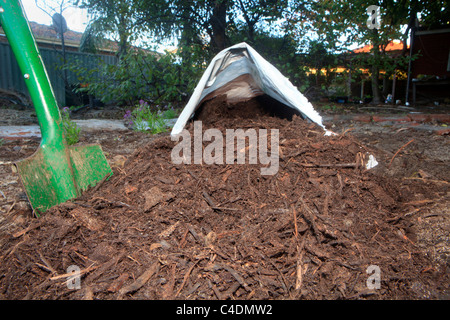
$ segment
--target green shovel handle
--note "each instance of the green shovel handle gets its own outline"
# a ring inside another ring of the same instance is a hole
[[[28,22],[25,16],[21,2],[18,0],[0,0],[0,21],[3,29],[8,39],[22,73],[35,108],[41,131],[42,139],[41,145],[52,145],[57,148],[64,148],[64,143],[61,117],[50,82]]]
[[[0,21],[20,68],[33,103],[40,126],[42,139],[40,146],[34,157],[28,160],[21,161],[19,168],[19,174],[21,168],[28,168],[26,174],[29,178],[39,177],[40,181],[33,182],[35,190],[27,192],[30,199],[32,193],[44,193],[43,189],[52,187],[52,191],[57,201],[61,202],[77,196],[78,192],[70,157],[70,153],[63,132],[62,121],[53,90],[29,24],[26,18],[22,4],[19,0],[0,0]],[[49,197],[45,194],[40,198]],[[48,181],[47,186],[43,181]]]
[[[61,116],[56,101],[55,95],[52,88],[40,54],[30,27],[24,13],[22,5],[19,0],[0,0],[0,5],[1,9],[0,18],[1,23],[18,63],[34,105],[41,130],[42,138],[42,144],[51,144],[57,147],[62,147],[63,141],[64,143]]]

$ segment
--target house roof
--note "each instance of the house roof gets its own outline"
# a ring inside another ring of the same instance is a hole
[[[41,40],[45,39],[50,40],[59,40],[59,35],[56,33],[55,29],[50,26],[41,24],[34,22],[29,22],[35,38]],[[64,34],[64,39],[68,44],[79,45],[82,37],[82,33],[73,31],[68,29]]]
[[[36,41],[39,47],[55,47],[61,46],[61,40],[59,35],[52,26],[41,24],[31,21],[29,23]],[[78,51],[82,39],[83,33],[74,31],[68,29],[64,34],[64,43],[67,50]],[[118,43],[114,41],[106,39],[102,39],[100,48],[97,49],[98,53],[109,55],[113,55],[117,53],[119,48]],[[144,49],[138,47],[132,46],[133,49],[161,56],[157,52]],[[7,42],[6,37],[3,30],[0,25],[0,42]]]
[[[389,42],[385,49],[386,52],[399,51],[401,51],[403,48],[403,44],[401,41],[397,40],[392,40],[394,41]],[[373,45],[366,45],[362,47],[354,50],[351,52],[356,53],[368,53],[372,51]],[[409,45],[406,47],[409,48]]]
[[[61,45],[61,40],[59,36],[55,30],[52,26],[41,24],[31,21],[29,23],[37,43],[41,45]],[[83,34],[84,33],[68,30],[64,34],[64,38],[65,46],[78,50]],[[99,50],[103,52],[113,53],[117,52],[118,46],[116,42],[109,40],[105,39],[104,44]],[[0,42],[2,38],[6,38],[2,28],[0,26]]]

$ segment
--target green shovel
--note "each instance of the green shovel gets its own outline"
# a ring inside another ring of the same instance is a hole
[[[38,216],[49,208],[53,206],[79,196],[86,190],[111,175],[112,171],[99,145],[77,146],[68,146],[64,137],[61,117],[49,79],[30,27],[25,15],[21,2],[17,0],[0,0],[0,23],[9,41],[24,78],[34,106],[40,127],[42,139],[38,150],[30,157],[15,163],[29,200],[33,209]]]

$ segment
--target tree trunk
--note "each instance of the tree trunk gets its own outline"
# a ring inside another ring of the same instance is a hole
[[[350,66],[348,73],[347,72],[346,90],[348,101],[351,101],[352,99],[352,75],[351,68]]]
[[[239,4],[245,20],[247,24],[247,33],[249,42],[253,44],[254,42],[254,37],[255,27],[256,21],[253,20],[249,18],[248,12],[242,0],[239,0]]]
[[[385,73],[383,76],[383,80],[382,97],[383,98],[387,97],[389,90],[389,75]]]
[[[128,50],[128,42],[126,37],[122,36],[120,36],[118,47],[117,58],[118,56],[119,60],[123,60],[122,59],[126,54]]]
[[[121,60],[127,54],[128,50],[128,44],[129,36],[128,32],[126,28],[126,23],[125,19],[127,19],[122,15],[121,14],[118,18],[119,21],[118,30],[119,39],[117,57]]]
[[[371,80],[373,97],[372,102],[372,104],[380,104],[381,102],[381,93],[379,87],[379,82],[378,78],[379,74],[379,67],[375,65],[373,65],[372,68],[372,75]]]
[[[212,28],[211,40],[211,44],[212,50],[216,53],[226,48],[229,44],[229,40],[226,35],[227,22],[226,21],[228,4],[227,0],[219,0],[215,1],[212,1],[211,4],[213,6],[212,15],[210,19],[211,28]]]
[[[379,73],[380,57],[379,42],[378,31],[377,29],[373,29],[373,56],[374,60],[372,66],[372,77],[371,75],[372,92],[373,99],[372,100],[372,104],[380,104],[381,102],[381,93],[379,87]]]

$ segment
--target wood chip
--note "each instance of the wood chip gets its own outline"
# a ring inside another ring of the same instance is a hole
[[[145,203],[144,207],[145,211],[149,211],[150,210],[158,204],[172,199],[174,196],[172,193],[168,192],[167,193],[163,192],[160,188],[155,186],[156,187],[153,187],[149,190],[143,193],[144,199],[145,199]]]
[[[156,262],[139,277],[136,281],[129,285],[124,287],[123,288],[119,290],[119,297],[129,293],[135,292],[144,286],[147,282],[154,274],[158,272],[159,266],[159,262]]]
[[[129,274],[127,273],[123,273],[108,287],[107,291],[114,293],[119,291],[122,287],[125,281],[129,278]]]

